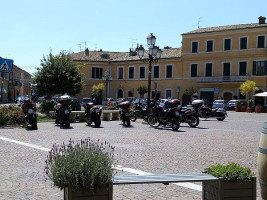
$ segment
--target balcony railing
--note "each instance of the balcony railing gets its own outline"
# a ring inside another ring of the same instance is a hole
[[[197,77],[196,79],[198,83],[211,83],[228,82],[243,82],[249,79],[249,76],[213,76],[211,77]]]

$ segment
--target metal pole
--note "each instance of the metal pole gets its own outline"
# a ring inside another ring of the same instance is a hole
[[[152,66],[151,66],[153,59],[152,55],[149,55],[149,70],[148,85],[148,98],[147,103],[149,111],[150,109],[150,102],[151,102],[150,98],[151,84],[151,70]]]

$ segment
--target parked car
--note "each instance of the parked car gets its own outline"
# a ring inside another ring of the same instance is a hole
[[[226,100],[215,100],[213,103],[212,108],[222,108],[227,109],[227,104]]]
[[[108,99],[104,99],[102,105],[105,105],[116,104],[117,101],[112,98],[106,98]]]
[[[236,106],[237,99],[232,99],[234,100],[229,100],[227,104],[227,110],[229,111],[230,110],[234,110]]]

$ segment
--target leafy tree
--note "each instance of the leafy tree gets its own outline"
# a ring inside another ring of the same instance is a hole
[[[252,99],[252,96],[253,92],[257,91],[258,90],[259,90],[257,86],[256,88],[256,83],[253,81],[247,80],[247,81],[242,84],[241,84],[240,88],[242,96],[243,95],[248,95],[248,99]]]
[[[137,90],[140,95],[141,96],[143,96],[146,92],[147,94],[148,90],[146,86],[139,86],[137,89]]]
[[[81,75],[77,65],[71,61],[70,55],[64,51],[59,53],[59,55],[52,55],[51,51],[50,54],[45,57],[45,55],[41,61],[41,68],[37,68],[37,72],[35,74],[33,81],[36,85],[36,89],[39,94],[50,96],[57,94],[62,94],[66,93],[70,95],[74,95],[79,93],[81,91],[82,87]]]
[[[194,95],[192,94],[199,92],[197,90],[192,87],[190,88],[185,90],[185,95],[190,95],[188,96]]]
[[[100,83],[97,85],[93,85],[92,88],[92,95],[94,96],[98,96],[105,88],[105,87],[104,83]]]

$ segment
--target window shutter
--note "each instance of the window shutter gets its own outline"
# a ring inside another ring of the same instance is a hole
[[[252,75],[256,75],[256,61],[253,61],[253,70]]]
[[[264,75],[267,75],[267,60],[265,60],[264,65]]]

